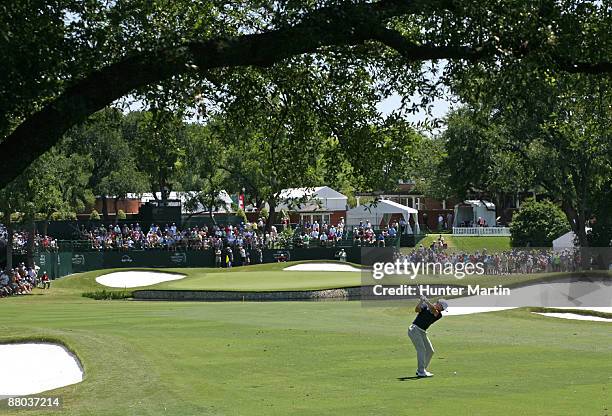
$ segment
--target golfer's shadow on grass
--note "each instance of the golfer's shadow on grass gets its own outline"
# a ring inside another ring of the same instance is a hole
[[[404,382],[402,381],[418,380],[423,379],[426,377],[410,376],[411,377],[405,376],[407,377],[398,377],[396,380]]]

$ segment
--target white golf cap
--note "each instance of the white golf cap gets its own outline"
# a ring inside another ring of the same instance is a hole
[[[436,302],[438,303],[442,306],[444,311],[446,311],[448,309],[448,305],[447,301],[443,299],[440,299]]]

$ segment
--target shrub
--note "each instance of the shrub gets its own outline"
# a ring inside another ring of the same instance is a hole
[[[566,217],[562,210],[555,204],[547,200],[541,201],[536,201],[530,198],[524,204],[513,216],[510,228],[512,245],[516,247],[523,247],[527,246],[536,247],[540,246],[545,247],[550,247],[553,240],[570,230],[570,226]]]
[[[127,218],[125,212],[121,209],[120,208],[117,212],[117,216],[116,216],[118,220],[125,220]]]
[[[51,220],[57,221],[66,220],[76,220],[77,218],[76,213],[72,212],[56,212],[51,215]]]
[[[116,291],[98,290],[100,291],[82,293],[82,296],[98,300],[110,300],[131,298],[133,295],[131,291],[124,290],[122,291]]]
[[[94,209],[91,213],[90,216],[90,220],[100,220],[101,218],[99,213]]]
[[[239,208],[236,211],[236,216],[240,218],[242,222],[246,223],[247,222],[247,218],[245,213],[243,209]]]
[[[278,244],[280,248],[289,249],[290,249],[293,243],[294,231],[291,227],[288,227],[278,234]]]
[[[269,213],[267,209],[266,208],[262,208],[260,211],[260,216],[265,219],[267,219],[269,215]]]

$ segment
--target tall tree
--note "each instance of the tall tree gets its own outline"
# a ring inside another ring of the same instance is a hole
[[[474,78],[471,69],[487,73],[504,70],[521,73],[527,70],[541,75],[546,71],[576,73],[607,73],[612,71],[609,29],[611,21],[608,4],[597,0],[556,2],[444,0],[424,1],[389,0],[346,2],[318,1],[263,2],[239,1],[229,5],[223,0],[202,0],[195,5],[191,0],[121,2],[60,0],[51,2],[38,0],[33,2],[13,1],[0,4],[0,50],[4,52],[0,74],[0,125],[3,140],[0,144],[0,186],[4,186],[30,163],[55,144],[70,127],[128,94],[146,97],[146,85],[165,84],[177,100],[189,100],[201,93],[210,100],[225,94],[210,78],[225,79],[234,77],[236,68],[254,66],[264,68],[290,65],[293,57],[311,61],[321,68],[336,64],[340,56],[353,68],[369,68],[379,80],[378,89],[386,96],[396,89],[406,98],[418,90],[431,97],[437,95],[427,75],[432,70],[421,64],[429,60],[448,60],[442,81],[464,85]],[[26,142],[29,152],[21,152]]]
[[[499,117],[493,114],[466,107],[452,113],[447,117],[447,128],[442,135],[446,155],[442,160],[440,167],[448,185],[456,194],[462,197],[477,195],[482,198],[497,198],[505,194],[515,195],[533,188],[536,184],[534,177],[534,168],[523,160],[520,155],[514,152],[520,139],[514,136],[499,123]]]
[[[220,197],[222,191],[232,191],[228,172],[222,169],[226,164],[228,155],[225,147],[211,125],[189,124],[186,129],[186,150],[182,160],[183,169],[180,181],[183,189],[188,192],[184,206],[195,214],[200,205],[207,210],[211,219],[215,222],[213,211],[226,203]]]
[[[107,220],[109,211],[108,197],[123,198],[129,193],[135,193],[144,192],[148,187],[148,182],[144,174],[138,171],[134,149],[125,138],[123,129],[126,118],[120,110],[110,107],[95,114],[90,120],[72,129],[67,133],[62,146],[71,149],[85,157],[90,157],[93,162],[92,173],[87,187],[91,189],[95,195],[101,197],[103,207],[102,211],[105,220]]]
[[[2,221],[7,228],[8,234],[6,255],[7,259],[7,267],[11,268],[12,262],[13,230],[14,231],[13,217],[19,215],[21,224],[25,224],[29,234],[27,250],[27,255],[29,266],[33,264],[34,239],[36,231],[34,224],[37,214],[48,215],[54,212],[75,210],[83,207],[86,202],[91,202],[91,194],[86,187],[91,167],[91,161],[86,159],[73,158],[54,149],[41,157],[8,186],[0,191],[0,212],[2,212]]]
[[[531,91],[521,90],[520,94],[486,94],[476,98],[480,102],[471,111],[465,110],[450,118],[448,131],[448,165],[460,174],[452,178],[455,187],[464,190],[472,186],[482,189],[513,190],[519,183],[542,187],[561,206],[581,246],[589,245],[586,229],[596,207],[600,207],[612,172],[612,98],[609,79],[582,75],[561,76],[529,80],[539,87]],[[524,100],[521,107],[513,106],[510,101]],[[605,224],[607,214],[600,212],[599,220]],[[495,78],[482,79],[493,86]]]
[[[446,160],[447,156],[446,142],[443,137],[422,137],[415,146],[414,162],[409,173],[405,178],[412,178],[415,182],[415,190],[423,194],[427,197],[440,200],[447,199],[459,193],[449,185],[453,176]]]
[[[150,112],[135,112],[128,114],[124,121],[124,135],[128,144],[132,148],[135,155],[135,161],[139,171],[145,175],[148,181],[151,191],[156,199],[163,201],[168,200],[171,191],[175,189],[181,166],[180,161],[185,152],[185,125],[180,115],[166,110],[153,108]]]

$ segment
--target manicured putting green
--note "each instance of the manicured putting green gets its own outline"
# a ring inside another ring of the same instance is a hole
[[[184,269],[160,269],[156,272],[181,274],[182,279],[160,283],[146,288],[180,290],[242,290],[246,291],[295,290],[306,290],[361,286],[361,273],[353,272],[337,272],[331,271],[323,272],[287,271],[283,269],[298,264],[292,261],[291,263],[280,263],[225,269],[202,268]],[[103,271],[87,272],[63,278],[54,282],[54,287],[58,289],[88,291],[93,291],[107,288],[97,283],[96,280],[100,274],[125,273],[125,269],[110,269]],[[142,269],[135,272],[155,272],[151,269]],[[356,267],[353,265],[341,264],[345,266]]]

